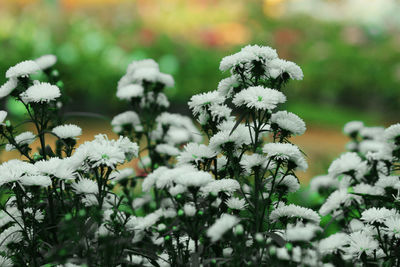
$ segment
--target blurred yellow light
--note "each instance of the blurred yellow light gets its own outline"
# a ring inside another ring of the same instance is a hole
[[[275,18],[280,17],[284,14],[285,10],[285,5],[284,5],[286,1],[284,0],[264,0],[263,10],[265,15]]]

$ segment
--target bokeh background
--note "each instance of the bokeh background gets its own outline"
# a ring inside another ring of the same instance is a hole
[[[277,49],[280,57],[293,61],[301,66],[305,76],[304,80],[291,82],[285,90],[288,100],[287,109],[297,114],[305,120],[308,126],[306,134],[293,140],[308,154],[311,169],[300,177],[305,184],[315,174],[324,173],[331,160],[342,151],[347,140],[341,133],[342,124],[350,120],[362,120],[369,125],[386,125],[397,121],[400,102],[400,2],[395,0],[175,0],[0,0],[0,73],[5,73],[9,66],[26,59],[32,59],[44,54],[53,53],[59,57],[58,67],[67,90],[72,100],[67,109],[71,111],[95,112],[110,117],[126,109],[126,105],[115,98],[116,84],[130,62],[136,59],[153,58],[159,62],[162,71],[173,74],[177,85],[166,92],[171,100],[171,111],[189,114],[186,103],[192,94],[215,89],[219,80],[227,76],[218,70],[220,58],[237,51],[246,44],[268,45]],[[78,121],[86,133],[80,141],[91,139],[95,133],[102,132],[112,133],[108,121],[95,119]],[[0,105],[17,119],[21,114],[20,108],[12,100],[2,99]],[[0,161],[16,155],[4,152],[0,157]],[[0,83],[5,83],[5,77],[0,75]]]

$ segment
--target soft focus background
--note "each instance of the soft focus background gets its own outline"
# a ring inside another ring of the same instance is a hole
[[[176,86],[166,92],[171,100],[171,111],[189,114],[186,103],[192,94],[215,89],[219,80],[227,75],[218,71],[219,62],[222,57],[237,51],[246,44],[268,45],[277,49],[280,57],[293,61],[302,67],[305,76],[304,80],[291,82],[285,90],[288,100],[287,109],[297,114],[305,120],[308,126],[306,134],[293,140],[308,154],[311,169],[301,176],[305,184],[310,177],[324,172],[332,159],[342,151],[347,140],[341,133],[341,128],[346,121],[357,119],[372,125],[387,125],[398,120],[400,101],[400,2],[396,0],[242,0],[42,0],[0,0],[0,73],[4,73],[9,67],[22,60],[35,58],[43,54],[53,53],[59,57],[58,67],[67,90],[73,99],[68,110],[94,112],[111,117],[126,108],[124,103],[117,101],[115,96],[116,84],[130,62],[136,59],[153,58],[160,63],[161,70],[174,75]],[[101,120],[80,120],[80,124],[86,134],[80,141],[91,139],[97,132],[110,132],[109,122]],[[0,105],[5,108],[16,118],[22,115],[19,108],[13,101],[1,100]],[[5,152],[0,157],[0,162],[11,155]],[[0,83],[5,83],[5,77],[0,75]]]

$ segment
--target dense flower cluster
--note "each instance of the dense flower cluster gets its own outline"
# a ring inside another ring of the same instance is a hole
[[[237,53],[222,59],[219,69],[231,75],[219,83],[216,90],[192,96],[188,105],[201,128],[200,132],[190,117],[167,112],[170,103],[163,91],[175,85],[172,77],[161,72],[157,63],[150,59],[133,61],[117,85],[116,98],[128,103],[128,110],[116,115],[111,122],[111,127],[120,138],[112,139],[103,134],[96,135],[93,140],[77,145],[83,130],[77,125],[66,123],[62,110],[65,103],[64,90],[55,68],[56,56],[48,55],[22,62],[10,68],[6,74],[7,81],[0,89],[0,97],[12,97],[23,104],[34,127],[23,132],[10,121],[6,111],[0,111],[0,138],[6,151],[18,151],[22,158],[0,163],[0,266],[292,266],[350,266],[359,264],[388,266],[399,264],[398,249],[400,242],[400,179],[398,175],[400,155],[400,124],[387,127],[365,127],[362,122],[350,122],[343,129],[352,140],[348,145],[348,151],[332,162],[326,174],[312,179],[310,189],[325,198],[317,210],[291,202],[289,196],[301,187],[295,172],[308,169],[306,157],[299,147],[291,143],[291,137],[302,134],[307,130],[304,121],[293,113],[279,109],[287,100],[282,88],[291,80],[301,80],[304,74],[295,63],[278,58],[277,52],[269,47],[249,45]],[[329,225],[337,226],[340,230],[328,235]],[[39,144],[37,151],[32,147],[35,142]]]

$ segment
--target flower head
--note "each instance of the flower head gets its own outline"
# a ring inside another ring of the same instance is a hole
[[[71,124],[64,124],[66,125],[61,125],[54,128],[53,128],[52,132],[61,139],[74,139],[81,135],[82,133],[82,129],[79,127],[75,125]]]
[[[278,104],[286,102],[286,96],[282,93],[274,89],[267,88],[260,86],[256,86],[254,87],[250,87],[241,91],[235,95],[232,102],[238,107],[244,106],[251,109],[262,110],[273,110]]]
[[[22,99],[25,103],[47,103],[51,101],[53,101],[61,96],[60,89],[56,86],[49,83],[41,82],[38,83],[31,86],[24,92],[20,95]]]
[[[284,111],[279,111],[276,113],[272,114],[271,118],[271,122],[273,126],[275,125],[280,129],[287,132],[292,135],[302,135],[306,130],[306,126],[303,120],[296,115],[290,112]]]
[[[98,185],[96,181],[85,178],[83,178],[78,181],[74,182],[71,186],[75,192],[75,193],[80,194],[98,194]]]
[[[0,87],[0,99],[5,97],[7,96],[17,87],[18,83],[18,79],[16,78],[10,78],[7,82]]]
[[[265,144],[263,148],[263,152],[266,153],[268,158],[272,158],[276,160],[279,160],[287,162],[291,165],[292,168],[297,168],[301,170],[305,171],[308,167],[307,163],[303,156],[298,147],[292,144],[286,143],[267,143],[269,144]]]
[[[36,59],[35,60],[36,64],[40,67],[41,70],[43,70],[47,69],[51,67],[57,62],[57,58],[55,55],[49,54],[48,55],[44,55]]]
[[[40,66],[34,61],[30,60],[26,60],[19,63],[14,66],[9,68],[6,73],[6,78],[12,78],[25,77],[29,76],[29,75],[37,72],[40,70]]]
[[[240,220],[236,217],[232,215],[226,214],[222,214],[220,218],[216,220],[214,224],[209,227],[207,231],[207,236],[211,238],[211,242],[215,242],[221,239],[224,234],[229,230],[233,228]]]

